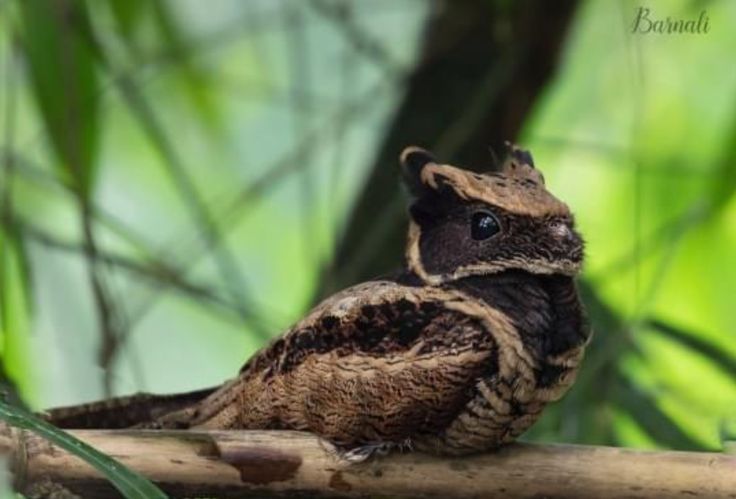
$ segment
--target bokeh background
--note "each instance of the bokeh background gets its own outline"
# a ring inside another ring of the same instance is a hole
[[[425,145],[444,161],[482,171],[492,165],[489,151],[510,138],[532,151],[552,191],[571,205],[587,243],[587,265],[580,284],[596,334],[577,384],[563,401],[550,408],[525,439],[681,449],[718,449],[736,420],[736,127],[736,1],[632,1],[217,0],[7,0],[0,3],[0,376],[7,398],[36,409],[140,391],[172,392],[214,385],[234,375],[246,358],[328,293],[400,266],[403,250],[406,199],[398,183],[397,155],[406,144]],[[707,34],[631,34],[637,8],[649,7],[652,18],[696,19],[704,11],[710,21]]]

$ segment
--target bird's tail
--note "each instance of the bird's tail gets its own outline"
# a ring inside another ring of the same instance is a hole
[[[149,423],[166,414],[183,409],[200,401],[215,391],[216,387],[183,393],[168,395],[159,395],[143,393],[108,399],[96,402],[72,406],[51,409],[41,413],[40,417],[60,428],[73,429],[119,429]]]

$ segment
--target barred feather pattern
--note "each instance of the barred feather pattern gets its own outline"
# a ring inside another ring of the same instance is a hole
[[[519,283],[519,276],[509,276],[506,283],[502,278],[487,297],[473,296],[473,284],[440,287],[410,286],[389,280],[364,283],[336,295],[319,305],[310,315],[254,357],[243,368],[240,376],[194,407],[168,415],[157,421],[158,427],[187,427],[309,430],[347,448],[373,444],[410,442],[414,449],[443,454],[463,454],[495,448],[516,438],[536,420],[545,404],[559,398],[572,383],[587,335],[576,329],[573,343],[559,352],[555,349],[564,338],[545,342],[531,340],[556,333],[551,318],[565,315],[541,282]],[[491,306],[486,299],[512,292],[537,298],[528,300],[537,320],[523,332],[511,316],[524,316],[523,309],[512,314]],[[575,299],[574,283],[567,278],[566,285]],[[565,303],[579,312],[578,302]]]

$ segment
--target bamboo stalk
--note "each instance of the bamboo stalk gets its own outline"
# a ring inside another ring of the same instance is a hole
[[[605,447],[515,444],[494,453],[458,458],[444,458],[412,453],[375,457],[363,463],[351,464],[339,458],[330,445],[310,434],[283,431],[194,431],[76,430],[72,434],[153,480],[172,497],[211,497],[284,496],[361,497],[365,496],[515,498],[541,497],[592,498],[654,498],[669,497],[736,498],[736,455],[669,451],[651,452]],[[96,471],[84,462],[32,434],[7,427],[0,430],[0,452],[9,453],[18,491],[28,491],[38,484],[52,482],[84,497],[117,497],[116,493]]]

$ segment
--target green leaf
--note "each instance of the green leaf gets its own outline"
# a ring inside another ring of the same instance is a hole
[[[628,413],[640,425],[643,430],[659,443],[678,450],[709,450],[705,444],[695,439],[685,432],[657,405],[654,395],[647,393],[623,376],[619,376],[613,395],[613,402],[621,409]]]
[[[144,40],[148,30],[139,28],[144,24],[153,28],[159,41],[162,45],[158,50],[164,55],[167,63],[171,63],[178,76],[173,82],[179,85],[203,122],[218,130],[221,126],[221,118],[216,100],[211,92],[211,77],[194,61],[194,51],[197,47],[179,21],[174,10],[170,9],[168,3],[163,0],[111,0],[107,3],[119,29],[119,35],[133,61],[141,59],[144,53]]]
[[[141,19],[146,3],[144,0],[109,0],[108,4],[112,14],[121,32],[123,38],[127,41],[131,40],[136,27]]]
[[[98,81],[94,57],[90,43],[92,32],[85,2],[69,0],[24,0],[19,3],[22,21],[21,41],[32,84],[35,100],[65,181],[69,182],[84,199],[88,199],[94,182],[95,172],[95,157],[98,144]]]
[[[711,202],[712,213],[716,213],[724,208],[736,193],[736,168],[733,167],[736,160],[736,121],[732,124],[729,138],[726,142],[726,147],[724,155],[721,159],[715,170],[714,180],[712,185]]]
[[[19,392],[27,396],[31,390],[30,378],[27,374],[29,356],[28,351],[28,342],[32,301],[30,287],[31,279],[27,257],[20,232],[13,225],[7,224],[0,234],[0,382],[15,401],[19,401]]]
[[[164,498],[168,497],[149,480],[131,470],[112,458],[96,450],[92,447],[69,434],[38,418],[26,411],[0,401],[0,418],[13,426],[31,431],[47,439],[56,445],[82,459],[106,476],[111,483],[128,499],[149,498]]]
[[[714,344],[692,333],[676,327],[660,319],[653,319],[646,322],[646,325],[688,348],[706,357],[718,367],[731,376],[736,380],[736,358],[719,348]]]
[[[202,120],[215,127],[219,126],[220,119],[215,101],[209,92],[210,88],[210,82],[208,74],[200,69],[194,60],[192,50],[193,46],[185,32],[181,27],[176,16],[176,12],[170,9],[167,2],[163,0],[154,0],[150,4],[153,9],[153,20],[170,56],[175,62],[181,78],[181,82],[191,103],[198,112]]]

